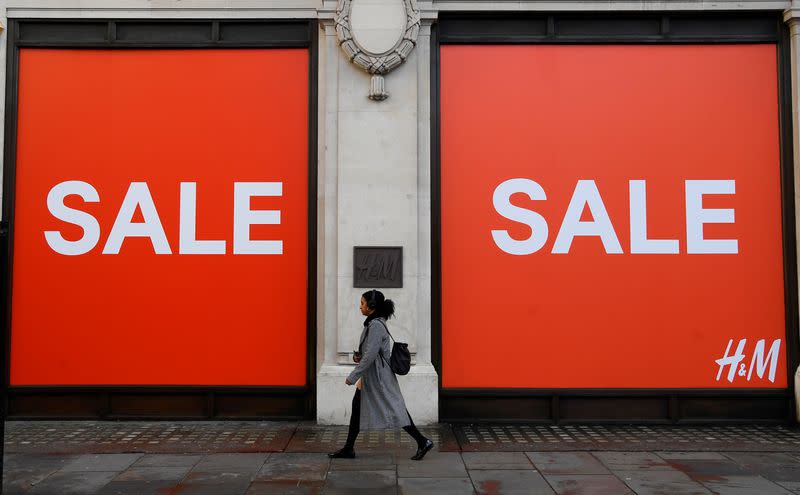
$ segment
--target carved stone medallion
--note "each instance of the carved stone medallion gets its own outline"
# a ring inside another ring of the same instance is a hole
[[[387,99],[383,76],[403,63],[415,47],[419,32],[420,22],[419,11],[416,6],[416,0],[339,0],[335,19],[337,36],[342,48],[352,62],[372,75],[369,98],[378,101]]]

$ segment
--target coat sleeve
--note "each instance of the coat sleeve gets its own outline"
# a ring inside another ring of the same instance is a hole
[[[383,337],[383,329],[381,324],[374,320],[369,323],[369,329],[367,333],[367,338],[364,340],[362,348],[362,359],[348,377],[348,381],[354,384],[373,363],[378,359],[380,359],[379,354]]]

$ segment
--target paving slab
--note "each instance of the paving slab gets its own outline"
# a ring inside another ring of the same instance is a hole
[[[473,495],[476,493],[470,478],[444,478],[440,479],[432,478],[398,478],[399,493],[402,495]]]
[[[526,452],[527,457],[532,461],[537,470],[545,474],[551,474],[555,475],[566,474],[581,474],[585,475],[594,474],[610,474],[610,472],[600,461],[591,454],[586,452]]]
[[[262,465],[267,461],[270,455],[269,453],[217,453],[205,456],[193,466],[193,471],[216,471],[257,472]]]
[[[34,453],[116,453],[120,452],[165,453],[261,452],[283,451],[297,428],[298,423],[281,421],[6,421],[5,452]]]
[[[249,485],[254,479],[254,474],[250,472],[234,471],[222,471],[218,470],[212,471],[202,471],[192,470],[185,476],[181,482],[182,484],[201,485],[242,485],[240,484]]]
[[[336,451],[344,445],[347,437],[348,427],[344,426],[326,426],[309,423],[300,423],[285,450],[287,452],[313,452],[326,453]],[[357,438],[354,449],[358,455],[367,452],[390,452],[410,456],[416,452],[416,442],[405,432],[401,429],[396,429],[362,431]],[[461,452],[460,445],[453,435],[450,425],[444,424],[419,427],[422,434],[434,441],[434,451]]]
[[[254,481],[246,491],[246,495],[318,495],[322,494],[324,483],[323,481],[289,480],[274,480],[272,481]]]
[[[800,494],[800,482],[777,482],[777,485],[778,484],[784,488],[795,494]]]
[[[28,492],[32,495],[67,495],[92,494],[98,491],[112,480],[116,476],[117,472],[86,471],[59,471],[35,486]]]
[[[745,452],[739,452],[735,453],[725,453],[726,456],[750,471],[772,481],[785,482],[800,482],[800,464],[795,457],[784,453],[767,453]]]
[[[453,425],[453,433],[463,452],[500,451],[594,451],[598,450],[631,451],[675,450],[680,451],[770,451],[791,452],[800,450],[800,427],[784,425],[714,425],[708,426],[664,425],[526,425],[468,424],[464,425]]]
[[[616,476],[609,474],[604,475],[600,474],[580,475],[571,474],[569,475],[546,475],[545,478],[553,488],[558,495],[633,495],[633,493],[626,484],[619,480]]]
[[[677,460],[728,460],[728,458],[717,452],[653,452],[658,456],[668,461]]]
[[[468,470],[479,469],[497,470],[500,469],[521,470],[528,469],[533,470],[534,467],[529,458],[523,452],[466,452],[462,454],[463,462]]]
[[[134,466],[124,471],[114,478],[114,481],[123,482],[129,482],[155,480],[170,480],[179,481],[185,477],[189,472],[191,467],[187,466],[183,467],[136,467]]]
[[[301,480],[314,481],[325,480],[329,468],[330,460],[326,454],[312,453],[275,453],[270,456],[258,472],[255,479],[260,481],[283,480]]]
[[[186,466],[191,467],[197,464],[205,456],[198,454],[145,454],[134,463],[131,467],[182,467]]]
[[[703,481],[703,484],[709,488],[713,493],[721,495],[750,495],[754,494],[763,495],[792,495],[792,492],[760,476],[728,476],[721,479]]]
[[[182,483],[177,485],[167,494],[171,495],[244,495],[248,489],[250,485],[249,483],[232,483],[223,485],[215,484],[204,484]],[[165,494],[158,494],[161,495],[167,495]]]
[[[460,454],[455,453],[429,452],[423,460],[419,461],[415,461],[407,459],[398,459],[397,468],[398,477],[403,478],[407,477],[412,478],[467,478],[468,476],[465,466]]]
[[[707,481],[720,480],[730,476],[751,476],[757,474],[729,459],[716,460],[697,460],[686,459],[682,460],[672,460],[668,461],[671,467],[686,474],[696,481]]]
[[[469,472],[474,488],[479,495],[554,495],[554,491],[540,473],[533,470],[475,470]]]
[[[88,454],[78,456],[73,459],[62,467],[61,471],[67,472],[80,471],[103,471],[108,472],[125,470],[140,458],[143,454]]]
[[[371,471],[396,470],[397,456],[393,453],[367,453],[359,455],[354,459],[331,459],[329,470],[337,471]]]
[[[653,453],[647,452],[595,452],[594,456],[607,467],[610,471],[647,470],[668,470],[672,469],[669,464],[665,460]]]
[[[177,482],[164,480],[132,481],[119,481],[113,480],[104,486],[93,495],[162,495],[176,493],[176,486]]]
[[[325,482],[324,489],[324,495],[350,495],[354,493],[369,495],[397,494],[397,479],[395,471],[335,471],[330,473]]]
[[[711,493],[704,485],[689,478],[686,474],[674,469],[655,469],[651,470],[643,469],[636,469],[628,471],[615,471],[615,475],[632,489],[638,495],[707,495]]]
[[[8,454],[4,456],[3,494],[16,493],[26,493],[45,479],[78,457],[74,455],[67,455],[63,456],[48,454]]]

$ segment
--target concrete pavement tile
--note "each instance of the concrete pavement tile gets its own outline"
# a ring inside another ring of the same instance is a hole
[[[102,471],[106,472],[115,471],[122,471],[126,469],[140,458],[143,454],[94,454],[80,455],[64,465],[60,470],[64,472],[95,471]]]
[[[21,469],[48,469],[55,468],[55,470],[59,469],[81,456],[79,455],[34,454],[6,454],[3,458],[4,469],[6,472]]]
[[[186,466],[191,467],[198,463],[204,456],[203,455],[183,454],[146,454],[134,463],[131,467],[181,467]]]
[[[124,471],[114,478],[114,481],[140,481],[171,480],[180,481],[192,469],[188,466],[182,467],[136,467],[134,466]]]
[[[718,480],[728,476],[749,476],[757,474],[728,459],[721,460],[674,460],[668,461],[673,468],[686,474],[693,479],[697,481]]]
[[[114,480],[103,487],[93,495],[161,495],[173,493],[177,481],[156,480],[142,481],[118,481]]]
[[[46,479],[34,487],[29,493],[32,495],[66,495],[93,494],[110,482],[117,473],[116,471],[103,472],[97,471],[59,471]]]
[[[398,459],[397,468],[398,477],[420,478],[427,477],[454,478],[467,478],[468,476],[465,466],[460,453],[450,452],[429,452],[422,461],[415,461],[408,459]]]
[[[246,495],[318,495],[322,493],[324,482],[320,481],[285,480],[279,481],[256,481],[252,483],[246,493]]]
[[[491,470],[508,469],[515,470],[535,469],[529,458],[523,452],[465,452],[461,454],[465,465],[468,470],[477,469],[486,469]]]
[[[3,493],[27,493],[35,486],[73,460],[79,456],[70,455],[61,456],[49,454],[9,454],[4,456]]]
[[[630,487],[638,495],[707,495],[711,493],[707,488],[700,483],[692,480],[685,474],[676,470],[651,470],[636,469],[628,471],[618,471],[614,473],[617,477]]]
[[[399,492],[402,495],[474,495],[475,491],[469,478],[445,478],[441,479],[431,478],[398,478]]]
[[[671,469],[668,463],[660,457],[650,452],[595,452],[594,456],[603,463],[606,467],[612,471],[623,470],[667,470]]]
[[[372,494],[376,495],[393,494],[397,494],[397,480],[395,471],[388,470],[386,471],[333,471],[329,473],[324,486],[324,495],[349,495],[355,493],[366,495]]]
[[[795,494],[800,494],[800,482],[778,482],[779,485]]]
[[[250,471],[256,472],[264,463],[271,454],[265,453],[218,453],[207,455],[195,464],[193,470],[204,471],[239,471],[243,472]]]
[[[240,483],[232,483],[222,486],[218,484],[201,484],[181,483],[174,488],[169,494],[182,495],[244,495],[248,489],[249,483],[244,484]]]
[[[396,455],[392,453],[366,453],[364,454],[358,454],[355,459],[332,459],[330,463],[330,470],[380,471],[381,470],[396,470]]]
[[[717,452],[656,452],[654,453],[663,459],[670,461],[673,460],[727,460],[728,458]]]
[[[750,471],[772,481],[782,482],[787,481],[795,481],[800,482],[800,461],[791,455],[780,453],[746,452],[748,453],[736,452],[732,452],[723,454]]]
[[[594,474],[589,475],[546,475],[545,478],[555,490],[558,495],[633,495],[633,492],[621,481],[616,476],[609,474],[602,475]]]
[[[479,495],[497,495],[501,494],[514,495],[553,495],[555,492],[540,474],[534,470],[470,470],[469,473],[476,491]]]
[[[254,473],[238,471],[204,471],[192,470],[187,475],[182,482],[188,484],[212,484],[216,485],[225,484],[248,484],[254,480]]]
[[[326,454],[320,453],[274,453],[270,457],[263,465],[256,475],[256,480],[260,481],[281,480],[324,480],[329,469],[330,461]]]
[[[713,493],[721,495],[750,495],[754,494],[763,495],[792,495],[792,493],[779,485],[759,476],[729,476],[722,479],[705,481],[702,483],[709,488]]]
[[[526,454],[531,460],[537,469],[544,474],[580,474],[584,475],[593,474],[610,474],[609,470],[597,459],[588,452],[526,452]]]

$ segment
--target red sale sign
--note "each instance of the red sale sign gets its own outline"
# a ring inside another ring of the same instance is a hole
[[[308,49],[204,50],[59,50],[21,49],[19,71],[19,108],[14,225],[13,293],[11,340],[11,385],[304,385],[306,381],[306,323],[308,255]]]
[[[441,137],[442,383],[445,388],[780,388],[787,386],[776,53],[775,45],[595,46],[488,46],[448,45],[441,47]]]

